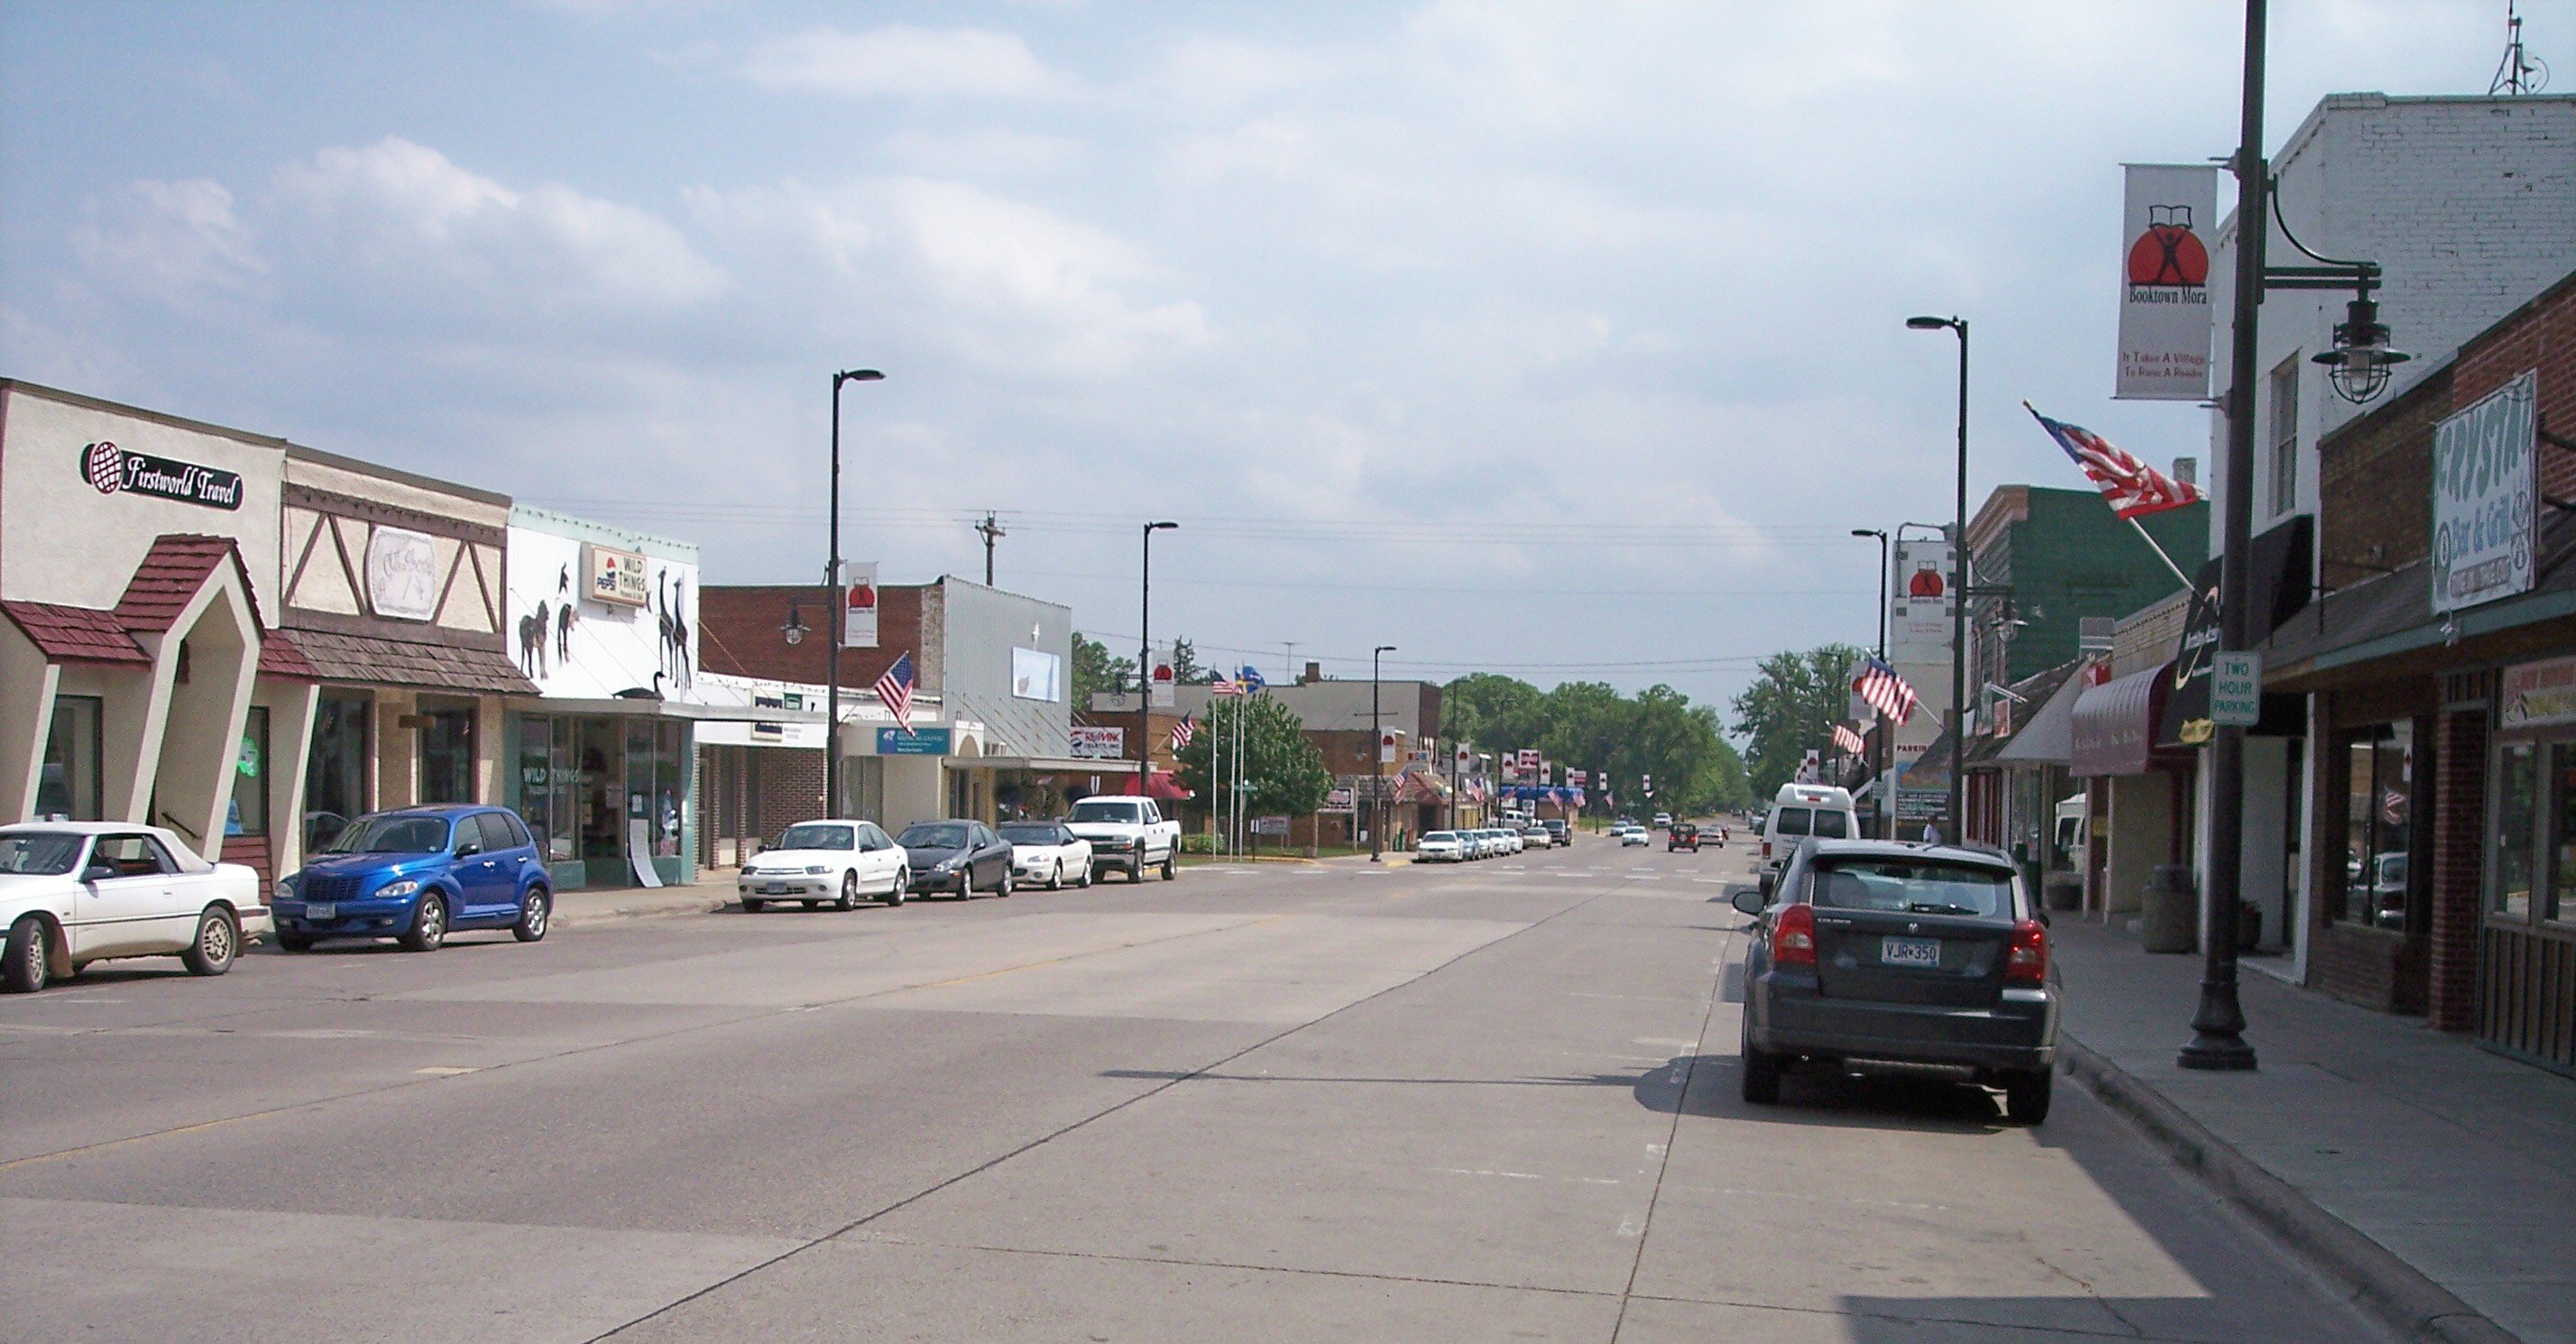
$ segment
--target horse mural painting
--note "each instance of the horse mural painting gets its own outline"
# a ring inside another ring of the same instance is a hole
[[[533,679],[542,680],[546,675],[545,649],[549,616],[547,604],[541,601],[532,613],[519,617],[518,629],[519,660],[524,671]],[[570,613],[568,608],[565,613],[568,626]]]

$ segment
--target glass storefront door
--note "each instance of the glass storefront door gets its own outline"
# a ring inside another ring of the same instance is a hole
[[[230,804],[224,830],[225,836],[266,836],[269,832],[269,786],[271,781],[268,755],[270,709],[255,705],[248,710],[243,735],[238,747]]]
[[[423,803],[476,803],[476,710],[470,705],[432,704],[425,701],[421,707],[419,737],[420,798]]]
[[[101,773],[103,700],[98,697],[57,695],[41,768],[34,816],[88,821],[101,819],[102,797]]]
[[[370,770],[372,697],[368,692],[331,690],[319,695],[307,769],[305,814],[301,819],[307,852],[328,844],[347,820],[371,810]]]

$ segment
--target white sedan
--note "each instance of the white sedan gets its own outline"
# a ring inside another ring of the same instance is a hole
[[[177,954],[193,974],[211,976],[229,971],[247,937],[271,932],[273,924],[257,872],[248,866],[208,862],[162,828],[127,823],[61,822],[0,826],[0,921],[6,924],[5,958],[0,958],[0,989],[32,993],[57,976],[68,977],[92,962],[117,958]]]
[[[1414,861],[1418,863],[1459,862],[1468,858],[1468,842],[1459,831],[1434,831],[1424,834],[1417,844]]]
[[[1093,883],[1092,851],[1089,842],[1073,834],[1065,824],[1055,821],[1006,822],[997,827],[1000,837],[1013,847],[1014,882],[1028,886],[1042,885],[1049,890],[1058,890],[1068,884],[1086,888]]]
[[[1632,825],[1626,827],[1618,833],[1622,846],[1645,846],[1651,844],[1651,834],[1644,826]]]
[[[742,867],[738,875],[738,894],[745,913],[759,913],[772,901],[795,900],[812,910],[828,900],[839,910],[853,909],[865,896],[888,906],[902,906],[908,894],[911,876],[905,851],[873,823],[862,820],[824,819],[786,827],[777,845],[763,850]]]

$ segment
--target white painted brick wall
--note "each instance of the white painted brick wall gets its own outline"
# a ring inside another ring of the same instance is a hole
[[[2374,407],[2450,359],[2460,345],[2576,268],[2576,95],[2393,98],[2377,94],[2343,94],[2323,99],[2274,158],[2282,216],[2304,244],[2329,257],[2378,261],[2386,278],[2378,298],[2395,347],[2413,354]],[[2268,375],[2256,388],[2255,528],[2258,532],[2287,514],[2317,509],[2317,440],[2366,410],[2341,400],[2309,357],[2332,346],[2332,327],[2342,320],[2349,291],[2281,291],[2268,294],[2261,308],[2257,368],[2266,374],[2295,355],[2301,367],[2296,499],[2273,500],[2269,435],[2273,412]],[[2230,362],[2234,219],[2223,222],[2213,267],[2212,298],[2220,322],[2212,345],[2218,381],[2224,387]],[[2207,483],[2223,501],[2224,418],[2213,413]],[[2310,264],[2274,227],[2266,257],[2273,266]],[[2211,552],[2219,552],[2222,508],[2212,508]],[[2222,199],[2232,199],[2233,179],[2221,176]]]

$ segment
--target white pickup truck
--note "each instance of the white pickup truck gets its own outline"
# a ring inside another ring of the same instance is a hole
[[[1164,881],[1173,880],[1180,835],[1179,822],[1165,819],[1154,799],[1138,796],[1105,795],[1086,798],[1074,804],[1065,821],[1072,834],[1089,843],[1094,875],[1123,870],[1130,882],[1141,882],[1147,869],[1158,869]]]

